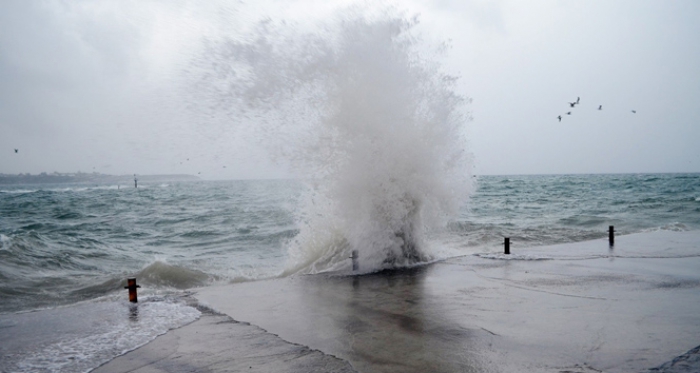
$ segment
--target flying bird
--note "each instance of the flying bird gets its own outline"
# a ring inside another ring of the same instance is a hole
[[[636,110],[631,110],[631,112],[636,114]]]
[[[16,147],[14,150],[15,153],[18,153],[18,149]]]
[[[598,110],[602,110],[602,105],[599,105],[599,106]]]
[[[561,122],[562,116],[560,115],[556,118],[558,118],[559,122]]]
[[[570,115],[571,115],[571,111],[570,111],[565,114]]]
[[[572,108],[576,106],[575,105],[578,103],[576,102],[569,102],[569,103]]]
[[[576,104],[579,104],[580,100],[580,97],[577,97]]]

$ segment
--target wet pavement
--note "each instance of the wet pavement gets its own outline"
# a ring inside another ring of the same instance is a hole
[[[619,237],[613,251],[602,241],[525,250],[512,256],[462,257],[412,269],[389,271],[364,276],[315,275],[202,288],[195,295],[201,302],[240,321],[250,322],[286,340],[346,360],[359,372],[640,372],[663,364],[700,344],[700,236],[693,232],[661,232]]]
[[[358,276],[341,273],[295,277],[199,288],[195,295],[203,314],[199,320],[165,335],[98,368],[95,372],[364,372],[542,372],[571,373],[598,372],[700,372],[700,234],[693,232],[655,232],[618,237],[615,248],[609,249],[605,240],[530,249],[511,247],[512,255],[493,254],[461,257],[419,267]]]
[[[355,372],[347,362],[300,345],[287,342],[253,325],[237,322],[227,316],[205,312],[200,319],[187,326],[173,330],[157,338],[149,344],[123,355],[92,371],[94,373],[173,373],[196,372],[301,373],[351,373]]]

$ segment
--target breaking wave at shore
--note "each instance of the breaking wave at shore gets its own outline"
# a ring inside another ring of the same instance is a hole
[[[296,216],[301,231],[290,244],[290,264],[285,273],[314,273],[347,267],[347,256],[357,250],[364,272],[404,266],[431,260],[425,234],[443,227],[464,205],[472,191],[471,162],[465,131],[469,116],[464,109],[469,100],[455,90],[457,78],[444,72],[440,64],[446,45],[432,45],[424,40],[416,28],[418,21],[391,9],[373,12],[356,7],[344,11],[331,20],[321,23],[312,32],[300,32],[293,25],[265,20],[248,35],[237,35],[210,48],[202,59],[206,73],[212,65],[217,74],[206,74],[207,95],[213,96],[237,117],[244,115],[257,118],[251,124],[259,127],[258,141],[269,148],[279,162],[291,167],[308,180],[308,190]]]

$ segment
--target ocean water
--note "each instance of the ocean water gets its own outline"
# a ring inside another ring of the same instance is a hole
[[[504,236],[510,236],[513,250],[556,243],[576,242],[605,237],[610,224],[621,234],[654,230],[700,230],[700,174],[535,176],[472,176],[472,156],[468,145],[469,99],[457,90],[460,72],[446,71],[444,61],[450,45],[421,34],[418,19],[393,8],[377,9],[352,6],[311,25],[266,18],[232,35],[204,41],[201,54],[191,56],[192,64],[183,69],[184,92],[173,92],[184,122],[207,134],[227,132],[264,146],[273,160],[303,180],[180,182],[140,185],[138,189],[106,185],[0,185],[0,371],[36,372],[49,371],[84,372],[200,316],[200,311],[188,296],[188,289],[215,284],[336,271],[351,271],[350,253],[358,251],[360,274],[417,265],[460,255],[486,255],[500,251]],[[138,306],[129,304],[124,286],[127,277],[136,277],[140,285]]]
[[[300,249],[298,237],[307,222],[303,206],[314,193],[313,184],[289,180],[211,181],[140,185],[138,189],[104,185],[25,185],[0,187],[0,329],[3,333],[0,362],[2,371],[86,371],[171,329],[195,320],[200,312],[186,300],[187,290],[196,287],[350,268],[352,262],[347,258],[342,266],[336,263],[300,265],[297,253]],[[606,238],[608,226],[613,224],[618,235],[658,230],[687,231],[700,229],[700,174],[627,174],[621,175],[481,176],[476,177],[476,191],[443,228],[427,230],[421,251],[427,262],[462,255],[487,255],[502,251],[503,237],[510,237],[513,249]],[[140,285],[138,309],[128,303],[124,285],[127,277],[136,277]],[[53,331],[39,343],[32,339],[38,329]],[[421,265],[394,262],[390,265]]]
[[[267,181],[221,181],[142,185],[138,189],[113,186],[0,186],[0,312],[5,313],[69,304],[99,297],[114,291],[128,276],[136,276],[144,286],[166,289],[185,289],[216,282],[245,281],[279,276],[295,265],[289,251],[305,222],[299,214],[310,188],[298,181],[271,180]],[[431,260],[501,250],[504,237],[510,237],[513,247],[528,247],[589,240],[606,237],[609,224],[614,226],[618,235],[662,229],[681,231],[700,229],[700,174],[630,174],[619,175],[483,176],[477,178],[477,191],[454,219],[441,229],[430,232],[426,252]]]

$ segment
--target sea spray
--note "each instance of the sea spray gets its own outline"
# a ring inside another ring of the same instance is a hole
[[[264,20],[249,34],[212,44],[207,52],[207,73],[204,80],[209,95],[216,94],[218,106],[226,109],[237,124],[255,126],[257,139],[265,144],[277,161],[288,166],[308,181],[309,191],[298,213],[300,232],[290,243],[290,265],[286,273],[311,273],[349,268],[351,251],[358,250],[361,271],[368,272],[386,268],[411,265],[431,259],[425,238],[426,232],[442,228],[466,201],[472,189],[471,164],[464,128],[469,119],[465,106],[469,101],[455,90],[457,78],[444,72],[439,62],[447,49],[444,43],[434,46],[420,38],[417,18],[409,18],[392,9],[371,13],[354,7],[332,21],[320,24],[315,32],[300,32],[292,25]]]

